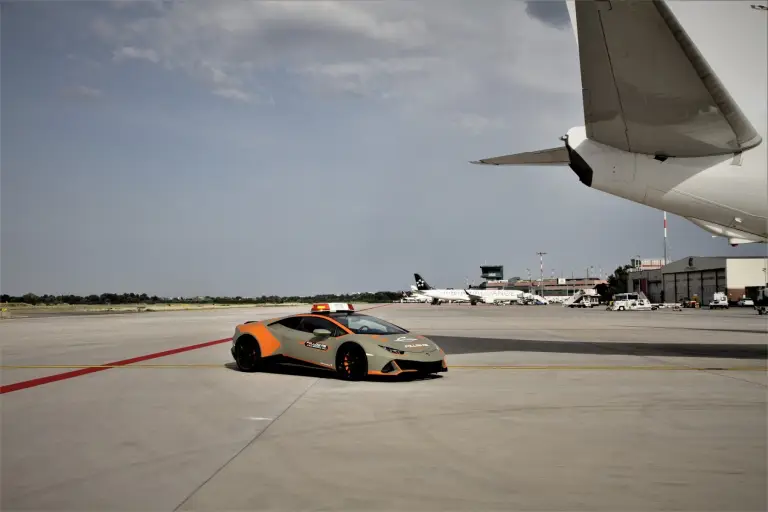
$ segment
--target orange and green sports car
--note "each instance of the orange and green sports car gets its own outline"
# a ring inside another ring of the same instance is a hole
[[[309,313],[289,315],[262,321],[250,321],[236,326],[232,341],[231,352],[239,369],[246,372],[257,371],[269,362],[289,362],[333,371],[343,380],[360,380],[370,375],[383,376],[395,376],[403,374],[423,375],[448,371],[444,351],[434,342],[425,336],[414,334],[403,328],[379,318],[356,311],[351,304],[339,303],[313,304]]]

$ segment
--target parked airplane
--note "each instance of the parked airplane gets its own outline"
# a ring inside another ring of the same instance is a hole
[[[417,272],[413,275],[416,282],[415,285],[419,293],[430,298],[433,305],[438,305],[446,301],[471,302],[474,306],[477,301],[471,301],[469,296],[462,290],[448,289],[437,289],[430,286]]]
[[[471,305],[475,305],[479,302],[490,303],[490,304],[504,302],[517,302],[523,295],[523,291],[513,290],[502,290],[480,289],[473,288],[467,289],[438,289],[431,287],[418,273],[414,273],[414,278],[416,282],[416,287],[419,293],[431,298],[433,305],[447,301],[470,302]]]
[[[564,146],[479,160],[470,163],[493,165],[568,165],[585,186],[684,217],[714,235],[726,237],[731,245],[768,242],[768,161],[766,153],[766,71],[760,71],[758,77],[750,70],[766,68],[766,11],[758,12],[746,2],[721,2],[673,2],[675,12],[687,10],[697,19],[695,44],[665,1],[658,0],[613,0],[567,1],[579,53],[584,117],[584,126],[572,128],[561,138]],[[723,21],[704,28],[702,11],[709,9]],[[739,102],[750,110],[746,116],[732,96],[734,90],[740,90]],[[698,47],[706,48],[706,61]]]
[[[431,302],[431,298],[419,292],[417,286],[413,284],[409,286],[411,291],[407,293],[406,302]]]

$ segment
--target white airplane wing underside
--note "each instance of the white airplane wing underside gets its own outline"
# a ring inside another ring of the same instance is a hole
[[[568,6],[578,45],[581,74],[584,117],[587,136],[594,141],[626,151],[674,157],[699,157],[739,152],[760,144],[762,140],[758,132],[733,99],[665,3],[658,0],[568,0]],[[495,165],[550,165],[568,162],[567,155],[552,149],[477,160],[471,163]]]

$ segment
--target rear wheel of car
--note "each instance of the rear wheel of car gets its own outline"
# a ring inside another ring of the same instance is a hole
[[[340,379],[354,381],[361,380],[367,376],[368,369],[367,366],[367,358],[365,353],[359,345],[350,343],[342,346],[337,353],[336,362],[336,369]]]
[[[241,336],[236,343],[235,352],[235,360],[239,370],[246,372],[252,372],[258,369],[262,360],[261,358],[260,347],[256,339],[250,336]]]

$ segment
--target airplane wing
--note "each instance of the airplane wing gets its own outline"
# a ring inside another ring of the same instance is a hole
[[[601,0],[581,1],[567,0],[579,51],[584,117],[587,136],[594,141],[626,151],[675,157],[698,157],[739,152],[758,145],[763,139],[727,91],[664,1],[658,0]],[[541,151],[477,160],[471,163],[499,165],[522,165],[543,164]]]
[[[474,294],[472,294],[468,291],[465,288],[464,291],[471,300],[482,300],[482,296]]]
[[[508,155],[474,161],[470,162],[476,164],[499,165],[568,165],[569,161],[569,157],[567,149],[563,146],[549,149]]]

